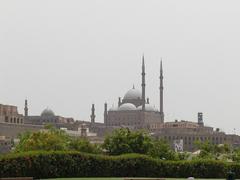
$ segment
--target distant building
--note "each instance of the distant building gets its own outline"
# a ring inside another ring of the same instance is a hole
[[[207,141],[208,141],[214,144],[229,144],[240,143],[240,138],[235,139],[231,138],[231,136],[226,134],[223,132],[216,131],[211,127],[202,126],[197,123],[186,121],[177,121],[173,122],[166,122],[162,127],[162,128],[157,131],[154,132],[152,136],[163,139],[169,142],[172,146],[173,148],[175,140],[182,140],[183,142],[183,150],[186,151],[195,151],[196,149],[195,142],[198,141],[202,142]]]
[[[0,123],[7,123],[18,124],[22,124],[24,123],[24,119],[23,115],[18,113],[18,110],[16,106],[8,105],[4,105],[0,104]]]
[[[78,128],[77,132],[76,130],[69,130],[66,128],[59,128],[65,131],[69,136],[74,137],[87,137],[85,138],[90,137],[96,137],[97,135],[98,134],[89,131],[89,127],[85,124],[84,123]]]
[[[153,137],[160,138],[167,140],[172,146],[175,149],[187,151],[194,151],[195,147],[194,145],[195,141],[209,141],[215,144],[222,144],[226,143],[236,147],[240,147],[240,136],[236,135],[229,135],[213,128],[204,125],[203,113],[198,113],[197,122],[183,121],[165,122],[164,114],[163,87],[163,71],[162,60],[160,64],[159,95],[157,98],[160,104],[159,109],[152,105],[151,104],[149,98],[146,98],[146,84],[145,77],[146,75],[144,57],[142,57],[141,90],[137,90],[134,86],[125,94],[123,98],[118,98],[117,106],[109,108],[107,103],[104,104],[104,114],[103,123],[96,122],[95,107],[93,103],[91,109],[90,121],[76,121],[72,118],[69,118],[56,115],[51,109],[47,108],[39,115],[34,116],[29,114],[28,105],[28,101],[25,99],[24,116],[18,113],[16,106],[0,105],[0,135],[12,138],[16,138],[18,134],[27,131],[38,131],[44,128],[45,124],[50,124],[60,129],[65,129],[68,134],[75,137],[87,137],[91,139],[91,142],[96,142],[98,143],[103,142],[103,137],[107,134],[111,133],[113,130],[124,127],[134,130],[144,129],[149,132]]]
[[[240,137],[237,135],[229,135],[219,131],[211,127],[204,126],[203,113],[199,111],[197,122],[183,121],[165,122],[164,117],[163,104],[163,72],[162,61],[160,67],[160,105],[159,110],[150,104],[149,100],[146,96],[145,67],[144,58],[143,56],[142,67],[142,91],[137,90],[134,86],[125,95],[123,99],[119,98],[117,107],[112,107],[108,110],[107,103],[104,104],[104,124],[109,131],[118,128],[122,127],[126,127],[132,130],[143,129],[148,131],[155,137],[164,139],[171,144],[173,149],[177,147],[185,151],[194,151],[196,147],[195,146],[195,141],[208,141],[214,144],[222,144],[226,143],[234,146],[235,147],[240,147]],[[92,105],[91,124],[94,125],[95,123],[95,110],[94,105]],[[180,142],[176,146],[176,142]],[[181,147],[178,145],[181,144]]]
[[[55,114],[51,109],[47,108],[43,110],[40,116],[33,116],[29,115],[28,110],[28,104],[26,99],[25,102],[25,106],[24,111],[25,109],[24,123],[26,124],[41,125],[50,124],[54,124],[52,125],[58,124],[73,123],[74,121],[74,119],[72,118],[68,118],[55,115]]]

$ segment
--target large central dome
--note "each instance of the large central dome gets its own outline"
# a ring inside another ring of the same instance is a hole
[[[128,91],[125,95],[123,99],[126,100],[141,99],[142,95],[141,91],[137,89],[135,89],[134,87]]]

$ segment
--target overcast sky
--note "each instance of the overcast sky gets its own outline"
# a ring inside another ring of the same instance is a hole
[[[110,108],[114,103],[116,107],[118,97],[122,96],[135,84],[136,88],[141,88],[141,57],[144,52],[146,63],[147,83],[146,92],[151,104],[159,108],[159,65],[161,57],[163,58],[164,74],[164,106],[166,121],[181,120],[197,121],[197,112],[203,112],[205,124],[219,128],[232,134],[236,128],[236,133],[240,134],[240,83],[239,79],[240,75],[240,1],[204,0],[174,0],[155,0],[117,0],[40,0],[36,1],[16,0],[0,0],[0,100],[0,104],[10,104],[18,106],[19,112],[23,114],[24,102],[25,97],[29,100],[29,115],[39,115],[44,108],[49,107],[58,115],[84,120],[89,120],[91,104],[96,103],[96,120],[103,123],[103,105],[106,100]]]

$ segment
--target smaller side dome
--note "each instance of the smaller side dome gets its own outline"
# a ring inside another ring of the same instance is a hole
[[[148,104],[145,104],[145,109],[146,111],[150,111],[154,112],[157,111],[156,108],[155,108],[152,106]],[[138,106],[140,107],[137,107],[137,110],[142,110],[142,106]]]
[[[118,109],[118,111],[133,111],[137,109],[135,105],[130,103],[124,103],[126,104],[122,104]]]
[[[46,117],[51,117],[56,115],[54,113],[51,109],[47,108],[46,109],[45,108],[41,114],[41,116]]]

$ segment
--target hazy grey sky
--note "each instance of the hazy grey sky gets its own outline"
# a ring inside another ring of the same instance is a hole
[[[91,104],[96,103],[97,121],[103,122],[103,104],[106,100],[110,107],[117,104],[117,98],[131,88],[133,83],[140,89],[141,55],[145,53],[147,77],[147,91],[151,104],[159,106],[159,61],[162,56],[164,65],[165,107],[166,120],[171,121],[175,119],[197,121],[197,111],[203,111],[205,124],[220,128],[230,133],[236,127],[236,133],[240,133],[239,123],[240,119],[240,70],[240,1],[202,0],[174,0],[155,0],[123,0],[119,1],[109,0],[56,0],[22,1],[0,0],[0,103],[17,105],[22,114],[25,96],[29,101],[29,110],[31,115],[38,115],[47,106],[54,110],[56,114],[83,120],[89,120]]]

